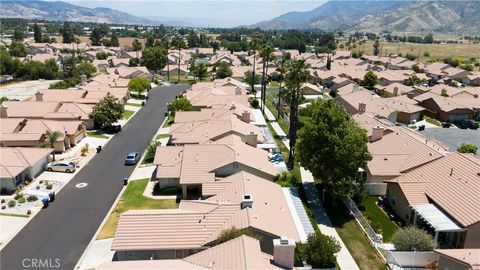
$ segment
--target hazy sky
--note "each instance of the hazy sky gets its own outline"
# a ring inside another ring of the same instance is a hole
[[[325,1],[283,0],[204,0],[200,1],[182,0],[152,0],[154,1],[140,0],[121,1],[113,0],[94,1],[86,0],[66,0],[70,3],[91,8],[98,7],[106,7],[122,11],[127,12],[133,15],[145,17],[156,17],[179,18],[177,19],[192,22],[192,18],[202,18],[197,21],[205,25],[230,27],[245,24],[250,24],[269,19],[290,11],[304,11],[311,10],[321,5]]]

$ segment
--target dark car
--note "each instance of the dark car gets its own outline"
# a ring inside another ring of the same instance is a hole
[[[126,158],[125,161],[125,165],[133,165],[137,164],[140,157],[140,156],[139,152],[132,152],[128,153]]]
[[[466,124],[467,124],[467,127],[471,129],[476,130],[478,129],[479,125],[475,120],[468,120]]]

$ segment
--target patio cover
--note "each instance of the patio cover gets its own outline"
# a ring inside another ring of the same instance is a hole
[[[418,205],[411,205],[412,209],[424,220],[430,225],[438,232],[456,232],[463,231],[463,229],[457,225],[447,216],[433,204],[422,204]]]

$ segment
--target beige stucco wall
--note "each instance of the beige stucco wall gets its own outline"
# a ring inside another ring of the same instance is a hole
[[[388,183],[387,186],[387,199],[392,208],[397,214],[398,216],[408,222],[406,218],[405,214],[411,212],[408,201],[406,199],[398,184],[394,183]]]
[[[461,263],[455,260],[449,258],[442,255],[440,255],[438,262],[438,270],[467,270],[471,269],[468,265]]]
[[[480,222],[478,222],[468,227],[467,226],[467,231],[465,241],[463,248],[480,248]]]

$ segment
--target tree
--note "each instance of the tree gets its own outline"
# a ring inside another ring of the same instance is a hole
[[[117,98],[109,94],[93,107],[90,117],[94,120],[95,125],[99,128],[102,128],[110,126],[114,123],[121,119],[125,109],[123,104],[121,104]]]
[[[473,144],[463,143],[457,148],[457,151],[460,153],[469,153],[476,154],[477,150],[478,150],[477,146]]]
[[[295,151],[295,146],[297,138],[298,120],[298,108],[303,98],[303,93],[302,86],[307,80],[310,74],[309,70],[309,66],[304,59],[292,61],[288,66],[287,71],[285,78],[285,88],[282,92],[282,98],[290,107],[290,115],[289,138],[290,140],[289,145],[290,147],[289,152],[289,156],[287,165],[290,170],[294,167]]]
[[[15,76],[15,77],[19,75],[17,74],[21,69],[22,64],[18,58],[15,58],[11,57],[9,53],[4,49],[0,49],[0,74],[10,74]]]
[[[147,78],[141,77],[136,77],[132,79],[131,79],[128,84],[128,88],[130,91],[134,91],[139,93],[140,94],[144,92],[145,90],[149,90],[151,89],[151,85],[149,80]]]
[[[75,66],[73,72],[73,76],[76,77],[80,78],[81,76],[82,75],[86,75],[89,79],[96,71],[96,69],[91,63],[87,62],[81,62]]]
[[[216,77],[221,79],[225,78],[230,77],[234,74],[233,73],[231,69],[229,64],[226,62],[217,62],[216,67]]]
[[[255,73],[256,57],[259,44],[260,40],[259,42],[258,38],[252,38],[252,39],[249,44],[249,52],[252,56],[253,54],[253,64],[252,71],[253,77],[255,77]],[[255,92],[254,85],[255,84],[251,84],[251,92]]]
[[[116,31],[112,32],[112,35],[110,41],[110,46],[114,47],[118,47],[119,46],[119,42],[116,32],[114,32]]]
[[[145,46],[145,48],[149,48],[154,46],[155,40],[153,36],[152,35],[148,35],[146,39]]]
[[[200,39],[197,34],[193,31],[192,31],[188,34],[187,39],[188,47],[191,48],[199,47],[201,45],[200,43]]]
[[[136,39],[132,42],[132,46],[133,50],[136,52],[136,58],[138,59],[139,57],[138,52],[142,50],[143,46],[141,42],[137,39]]]
[[[64,23],[63,27],[61,31],[62,37],[62,43],[72,43],[73,41],[74,35],[73,31],[69,22],[64,22]]]
[[[24,32],[19,28],[15,28],[14,31],[13,37],[12,39],[16,41],[23,41],[24,37]]]
[[[154,46],[156,47],[147,48],[144,50],[142,54],[143,62],[147,68],[147,69],[152,70],[153,70],[157,73],[161,70],[166,66],[168,60],[167,57],[167,52],[165,48],[158,46]]]
[[[302,260],[304,260],[315,269],[322,268],[335,268],[336,257],[335,254],[340,251],[340,246],[337,241],[333,238],[329,236],[324,235],[319,232],[314,233],[316,234],[310,234],[307,239],[307,242],[298,244],[297,249]]]
[[[266,46],[263,46],[260,53],[260,58],[261,56],[263,64],[262,75],[262,85],[261,94],[262,104],[261,102],[262,108],[263,113],[265,109],[266,93],[266,87],[268,79],[267,80],[268,68],[269,62],[274,58],[273,56],[274,48],[269,45],[264,45]]]
[[[91,30],[90,39],[91,41],[93,46],[99,46],[101,45],[102,35],[100,29],[98,27],[94,27],[92,31]]]
[[[208,76],[208,69],[205,63],[201,63],[197,65],[196,65],[194,70],[192,74],[195,77],[199,80],[201,81]]]
[[[179,36],[175,36],[172,40],[171,44],[178,52],[178,68],[177,72],[178,78],[178,82],[180,82],[180,74],[181,56],[181,51],[184,47],[185,49],[185,44],[183,38]]]
[[[277,63],[277,67],[276,71],[280,74],[277,77],[277,79],[279,83],[279,91],[277,107],[277,119],[280,117],[281,107],[282,102],[281,102],[283,94],[282,92],[283,90],[283,82],[284,82],[287,71],[288,60],[284,57],[282,60]]]
[[[414,74],[407,80],[406,84],[412,86],[417,85],[423,83],[427,82],[426,81],[425,79],[421,79],[419,78]]]
[[[139,65],[139,59],[137,58],[130,58],[129,61],[129,65],[130,67],[134,67]]]
[[[318,100],[311,103],[308,107],[308,112],[306,116],[310,117],[310,120],[304,122],[304,126],[300,129],[298,137],[299,141],[296,148],[300,163],[306,168],[312,172],[313,176],[327,186],[328,192],[334,196],[342,198],[349,197],[357,193],[360,189],[363,183],[358,180],[358,169],[366,167],[367,163],[371,158],[367,145],[368,141],[367,132],[356,124],[356,123],[342,106],[334,100]]]
[[[405,228],[400,228],[394,233],[392,237],[392,241],[397,251],[431,251],[437,247],[437,244],[431,235],[426,231],[412,226]]]
[[[106,60],[108,58],[108,54],[105,52],[97,52],[96,54],[96,58],[99,60]]]
[[[50,148],[54,148],[55,141],[56,143],[58,139],[60,135],[61,134],[57,131],[54,131],[46,130],[45,135],[46,133],[47,138]],[[55,152],[53,152],[53,159],[55,162]]]
[[[42,34],[40,26],[36,23],[34,25],[34,39],[36,43],[41,43],[42,41]]]
[[[27,54],[27,50],[25,46],[20,42],[16,41],[12,41],[12,42],[9,47],[9,52],[11,56],[18,57],[25,57]]]
[[[368,88],[372,89],[378,82],[378,78],[376,74],[371,71],[369,71],[364,75],[364,79],[363,82]]]
[[[191,102],[186,98],[183,97],[176,99],[172,102],[171,107],[172,114],[175,115],[175,112],[180,111],[191,111],[193,108]]]
[[[379,39],[376,39],[373,45],[373,53],[375,56],[379,55],[380,51],[380,44]]]
[[[327,57],[327,61],[326,66],[327,70],[331,70],[331,58],[329,54]]]
[[[261,81],[261,76],[257,74],[254,75],[251,71],[247,71],[246,73],[245,71],[245,76],[244,81],[249,85],[255,84],[259,84]]]

